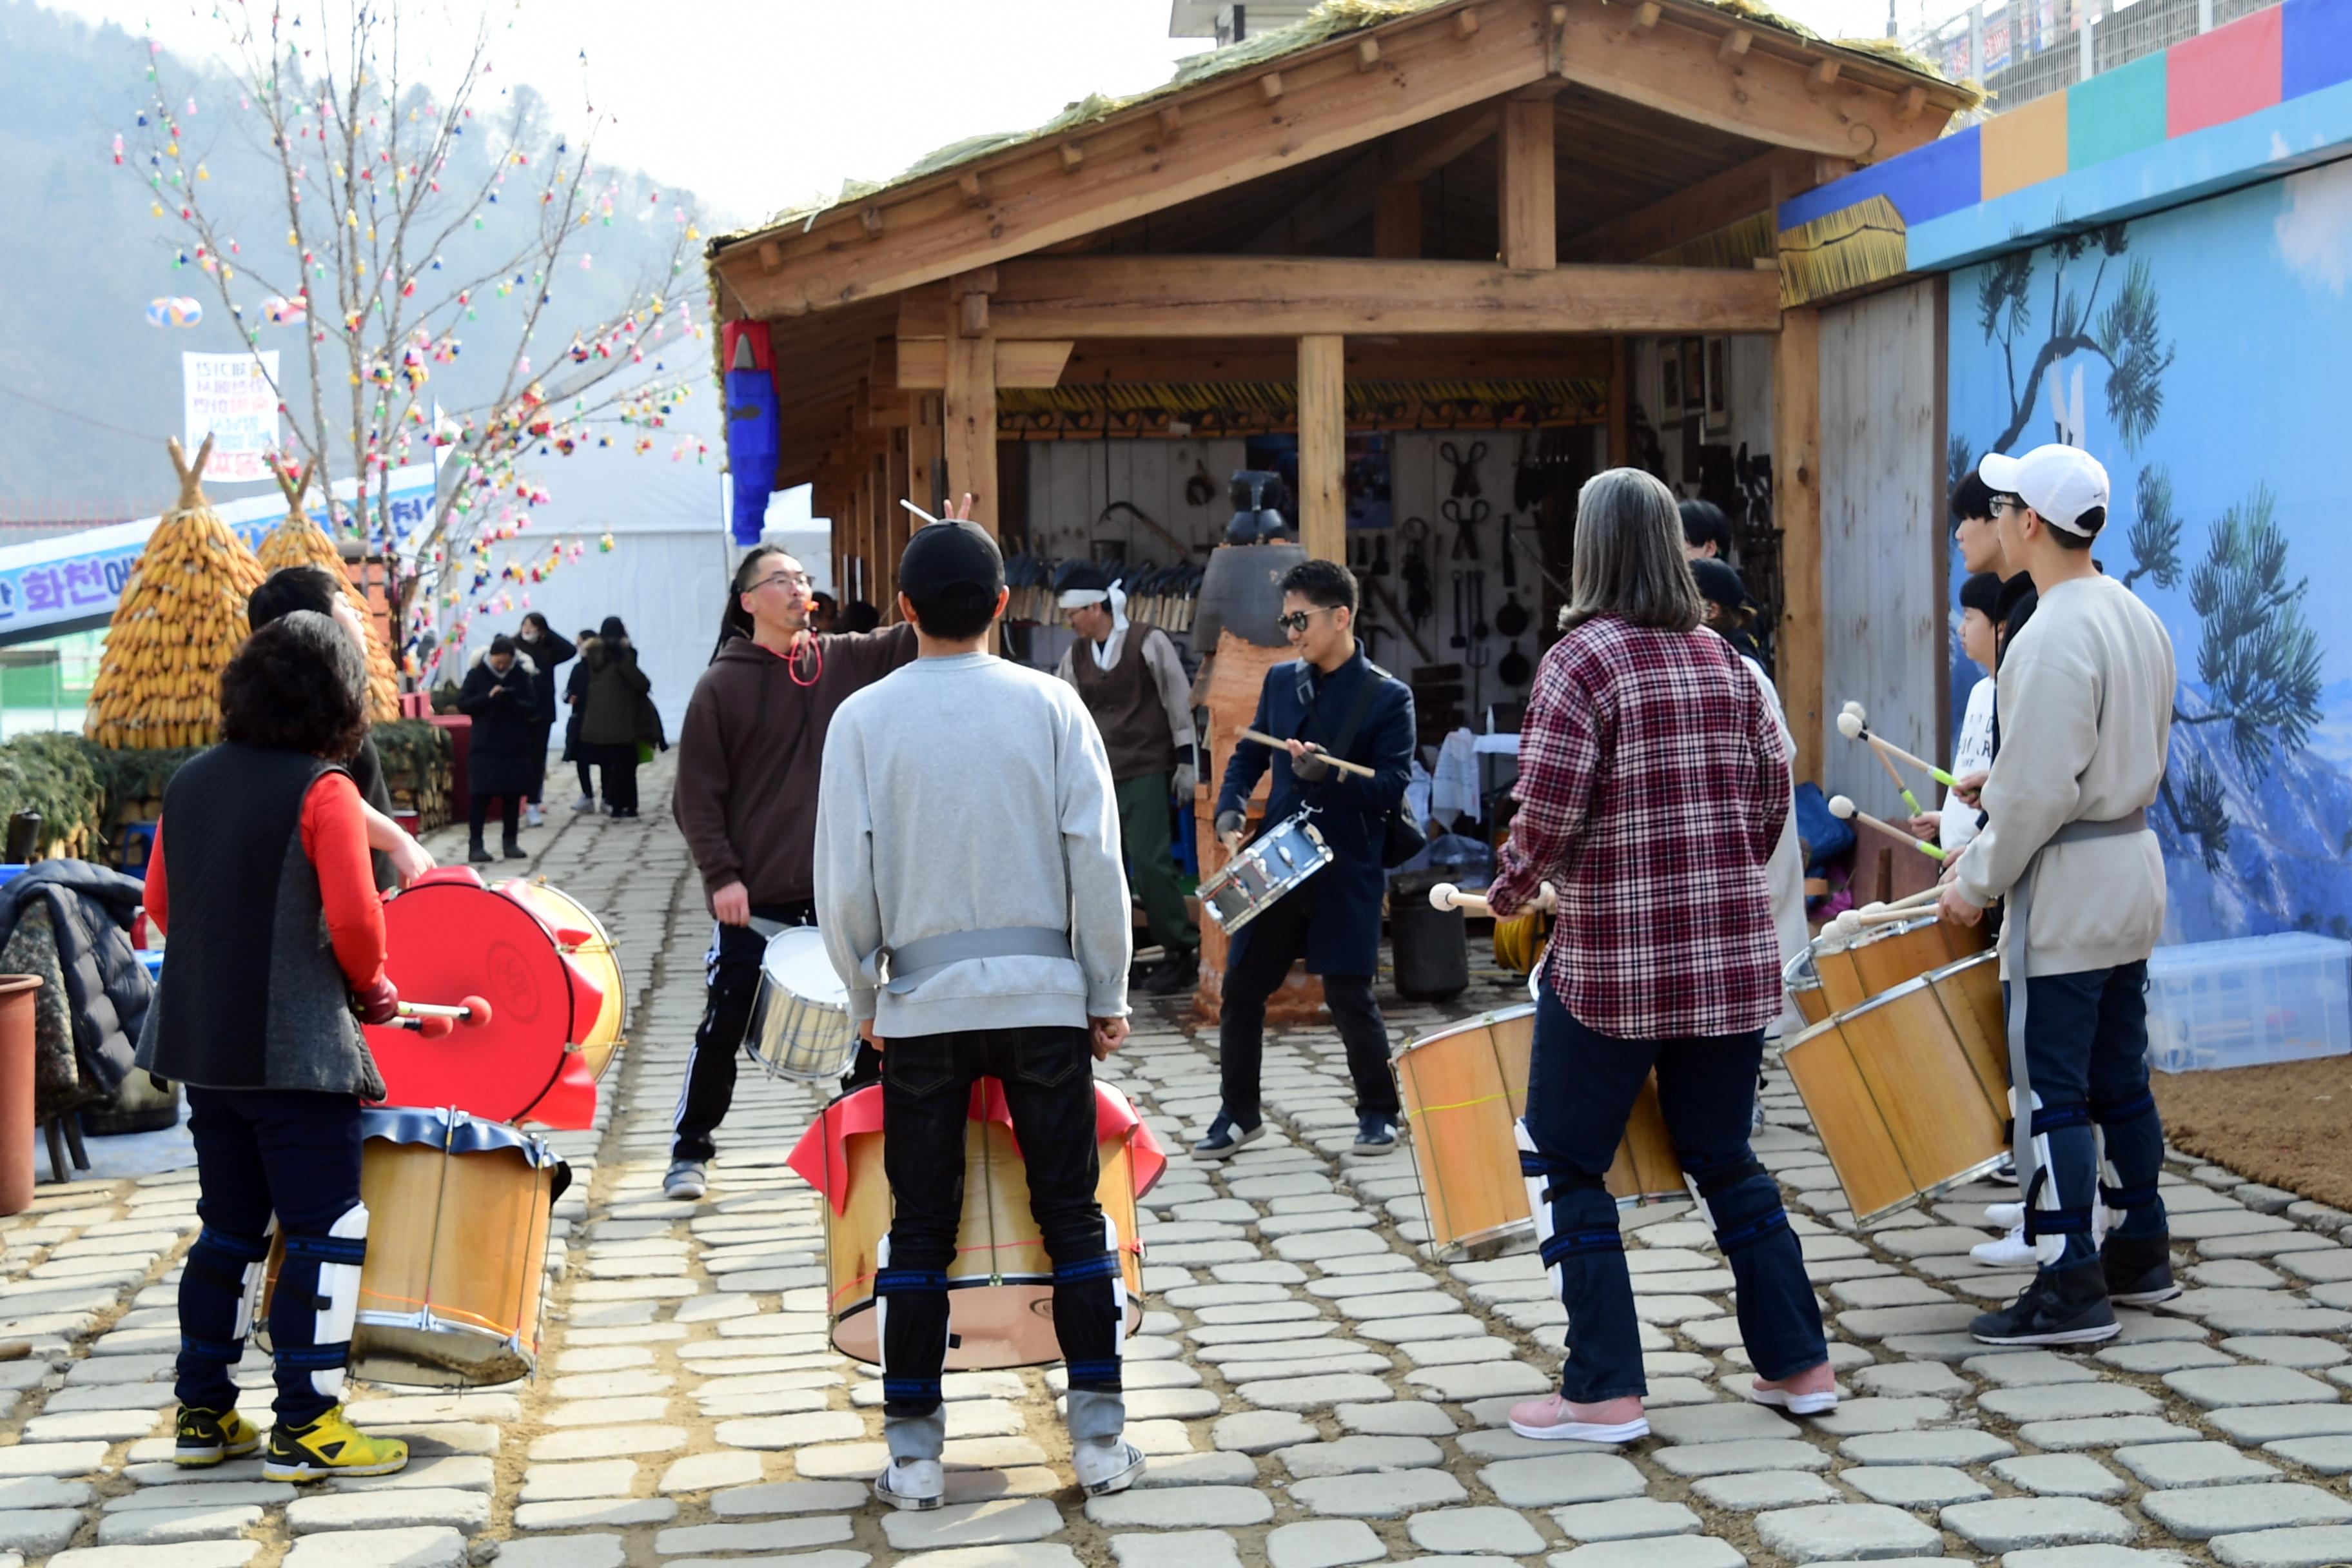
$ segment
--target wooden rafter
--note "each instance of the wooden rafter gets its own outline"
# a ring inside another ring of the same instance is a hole
[[[1770,208],[1774,203],[1776,176],[1791,185],[1801,182],[1808,189],[1822,160],[1812,154],[1778,149],[1735,166],[1650,205],[1594,226],[1562,246],[1563,260],[1584,262],[1639,262]]]
[[[1842,56],[1842,74],[1826,89],[1814,80],[1814,67],[1832,52],[1776,31],[1754,29],[1748,50],[1726,61],[1723,40],[1743,22],[1715,7],[1670,0],[1644,27],[1651,8],[1576,0],[1557,21],[1543,0],[1454,0],[1375,28],[1382,68],[1360,70],[1357,34],[1281,58],[1278,96],[1269,97],[1266,69],[1218,75],[1174,98],[1114,115],[1087,130],[1077,163],[1066,157],[1076,138],[1024,142],[975,164],[882,192],[856,209],[840,209],[722,246],[712,261],[748,315],[793,316],[905,289],[965,268],[1021,256],[1504,96],[1552,76],[1752,140],[1839,156],[1884,158],[1931,139],[1964,96],[1890,65]],[[860,214],[879,214],[875,234]]]
[[[1757,332],[1779,330],[1778,273],[1672,268],[1577,267],[1532,273],[1470,261],[1184,257],[1074,258],[1006,263],[992,300],[992,329],[1000,339],[1298,337],[1314,334]]]

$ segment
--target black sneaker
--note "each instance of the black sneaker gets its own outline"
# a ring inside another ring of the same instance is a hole
[[[1355,1153],[1372,1156],[1384,1155],[1393,1152],[1397,1146],[1397,1122],[1394,1117],[1380,1113],[1360,1115],[1358,1135],[1352,1147]]]
[[[1193,1158],[1209,1161],[1222,1161],[1230,1157],[1244,1146],[1264,1137],[1263,1123],[1244,1129],[1238,1127],[1227,1114],[1221,1110],[1213,1120],[1205,1137],[1192,1145]]]
[[[2039,1272],[2009,1307],[1979,1316],[1970,1326],[1971,1336],[1981,1343],[2020,1346],[2085,1344],[2105,1341],[2121,1331],[2108,1298],[2102,1270],[2086,1266]]]
[[[2100,1261],[2109,1302],[2134,1307],[2149,1306],[2179,1297],[2182,1293],[2170,1270],[2168,1236],[2135,1238],[2109,1236],[2101,1248]]]
[[[1174,994],[1192,988],[1198,982],[1198,951],[1187,950],[1171,955],[1157,965],[1145,976],[1140,988],[1146,994],[1159,996]]]

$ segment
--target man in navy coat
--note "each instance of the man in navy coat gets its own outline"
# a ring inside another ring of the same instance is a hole
[[[1357,1092],[1360,1153],[1393,1151],[1400,1104],[1384,1024],[1374,995],[1384,878],[1385,826],[1405,792],[1417,736],[1410,689],[1366,658],[1353,633],[1359,584],[1345,565],[1309,560],[1283,578],[1284,627],[1299,658],[1268,670],[1252,728],[1287,742],[1280,751],[1245,739],[1234,751],[1222,781],[1215,826],[1229,851],[1241,847],[1247,799],[1270,763],[1275,772],[1265,822],[1276,826],[1303,809],[1335,855],[1332,861],[1255,917],[1232,941],[1223,983],[1221,1035],[1222,1108],[1192,1153],[1203,1160],[1223,1160],[1262,1135],[1260,1081],[1265,1005],[1298,958],[1323,981],[1326,999],[1341,1037]],[[1323,760],[1327,753],[1371,767],[1372,778],[1344,773]]]

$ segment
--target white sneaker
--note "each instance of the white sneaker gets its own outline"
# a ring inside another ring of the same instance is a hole
[[[526,803],[524,813],[524,821],[527,826],[537,827],[545,825],[541,805],[536,803]]]
[[[1073,1471],[1085,1496],[1103,1496],[1127,1489],[1144,1470],[1147,1457],[1135,1446],[1120,1437],[1103,1441],[1091,1441],[1074,1445],[1072,1458]]]
[[[941,1507],[944,1492],[944,1468],[940,1461],[932,1459],[899,1458],[893,1461],[871,1484],[876,1498],[902,1510],[927,1510]]]
[[[2014,1224],[2007,1235],[1998,1239],[1979,1244],[1971,1247],[1970,1256],[1979,1264],[1991,1268],[2010,1269],[2038,1267],[2056,1260],[2063,1247],[2063,1238],[2054,1237],[2041,1237],[2032,1244],[2026,1242],[2021,1220]],[[1997,1208],[2022,1208],[2019,1205],[1991,1205]]]
[[[667,1197],[679,1201],[698,1201],[707,1194],[707,1175],[705,1164],[701,1162],[677,1160],[669,1167],[664,1181],[664,1193]]]
[[[596,801],[593,795],[583,795],[575,799],[572,809],[576,813],[593,812],[596,808]]]

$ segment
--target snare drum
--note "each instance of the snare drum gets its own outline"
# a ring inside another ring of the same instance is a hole
[[[542,1289],[556,1160],[541,1141],[458,1111],[394,1108],[362,1111],[362,1199],[370,1215],[353,1332],[351,1374],[372,1382],[422,1386],[479,1386],[529,1376],[537,1363]],[[268,1261],[266,1291],[275,1288],[283,1244]],[[256,1326],[267,1323],[267,1295]]]
[[[561,948],[589,975],[603,994],[603,1005],[576,1044],[590,1076],[600,1081],[625,1041],[627,986],[610,933],[595,914],[572,896],[543,881],[511,880],[496,884],[496,889],[515,896],[534,908],[553,930]]]
[[[1433,1241],[1442,1247],[1477,1248],[1532,1228],[1528,1190],[1520,1171],[1514,1125],[1524,1113],[1537,1008],[1524,1005],[1472,1019],[1413,1042],[1395,1058],[1414,1160],[1427,1203]],[[1685,1199],[1682,1172],[1660,1112],[1654,1073],[1638,1097],[1604,1185],[1622,1205]]]
[[[788,927],[769,939],[761,961],[761,977],[744,1042],[746,1051],[774,1075],[812,1082],[838,1079],[851,1068],[859,1042],[858,1029],[848,1015],[846,989],[826,953],[820,932],[814,927]]]
[[[1008,1122],[990,1117],[967,1122],[964,1203],[954,1260],[948,1271],[950,1314],[947,1371],[987,1370],[1050,1364],[1064,1360],[1052,1319],[1053,1268],[1032,1215],[1024,1163]],[[831,1336],[836,1349],[860,1362],[879,1364],[881,1316],[872,1288],[893,1214],[878,1113],[882,1088],[871,1085],[839,1100],[826,1112],[856,1129],[838,1138],[840,1154],[824,1186]],[[1107,1135],[1106,1118],[1098,1117],[1098,1202],[1115,1235],[1125,1294],[1125,1333],[1136,1333],[1141,1320],[1141,1254],[1137,1220],[1139,1122]]]
[[[1261,913],[1333,859],[1333,853],[1303,811],[1271,827],[1241,850],[1202,884],[1198,892],[1202,905],[1228,935],[1237,932]]]
[[[1803,1100],[1858,1223],[1869,1224],[1972,1181],[1998,1167],[2006,1155],[2006,1044],[1997,953],[1986,952],[1904,983],[1810,1028],[1786,1047],[1782,1059]]]
[[[1826,931],[1790,964],[1802,978],[1804,963],[1810,958],[1819,991],[1811,999],[1791,985],[1791,993],[1811,1023],[1854,1008],[1866,1000],[1935,969],[1961,961],[1988,948],[1990,937],[1982,921],[1973,927],[1957,925],[1929,912],[1913,919],[1871,927],[1850,938]],[[1822,1007],[1821,1017],[1814,1016],[1811,1007]]]

